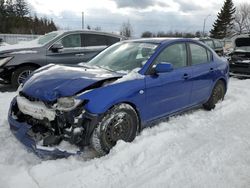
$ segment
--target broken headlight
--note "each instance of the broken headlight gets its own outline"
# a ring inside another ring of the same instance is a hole
[[[73,97],[64,97],[57,99],[57,103],[55,104],[55,108],[58,110],[64,111],[68,111],[72,110],[82,103],[84,101],[77,99],[76,99]]]

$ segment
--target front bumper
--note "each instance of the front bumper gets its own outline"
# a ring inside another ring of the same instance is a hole
[[[231,63],[230,66],[230,76],[241,77],[250,77],[250,64],[243,64]]]
[[[28,133],[30,130],[32,126],[29,124],[25,122],[19,122],[15,116],[12,112],[12,107],[17,104],[16,103],[16,99],[15,97],[11,103],[8,116],[8,120],[10,128],[10,129],[13,134],[21,143],[25,145],[28,150],[33,152],[38,156],[41,158],[63,158],[68,157],[72,155],[79,155],[83,153],[83,149],[79,149],[79,151],[73,152],[71,152],[64,150],[59,149],[55,147],[48,147],[40,146]],[[92,120],[87,126],[86,124],[88,130],[89,130],[86,134],[86,143],[88,143],[90,136],[91,135],[94,128],[94,125],[98,119],[97,118],[93,118],[93,122]]]

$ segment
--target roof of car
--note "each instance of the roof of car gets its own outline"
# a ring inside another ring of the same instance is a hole
[[[113,33],[111,33],[100,31],[91,30],[87,30],[81,29],[83,30],[59,30],[55,32],[66,33],[82,33],[97,34],[101,34],[105,35],[112,36],[125,39],[127,37],[124,37],[124,36]]]
[[[185,38],[142,38],[138,39],[129,40],[127,41],[135,42],[139,42],[152,43],[159,44],[169,42],[174,40],[177,41],[196,41],[195,39]],[[125,40],[124,42],[126,42]]]

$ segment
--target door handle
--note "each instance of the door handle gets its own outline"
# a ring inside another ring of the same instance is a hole
[[[81,54],[75,54],[75,56],[79,56],[78,57],[86,55],[83,53],[79,53]]]
[[[189,76],[186,72],[183,76],[183,79],[187,80],[189,77]]]
[[[210,68],[210,72],[214,72],[214,68]]]

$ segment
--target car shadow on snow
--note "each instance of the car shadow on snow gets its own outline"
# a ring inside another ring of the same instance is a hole
[[[8,84],[0,84],[0,92],[15,92],[16,90],[17,89]]]

